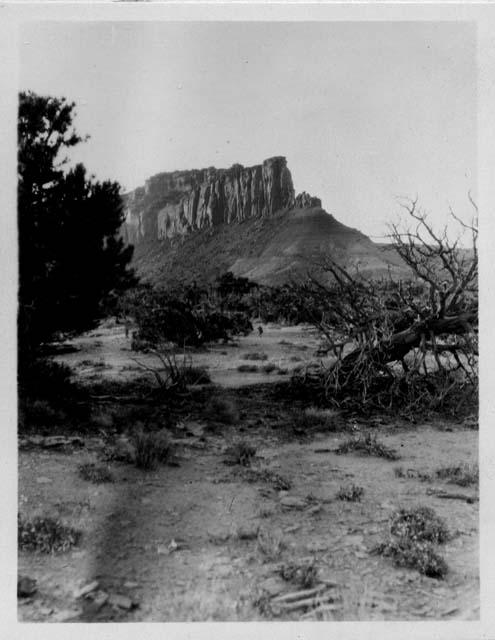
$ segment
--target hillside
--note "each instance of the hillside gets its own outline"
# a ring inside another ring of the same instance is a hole
[[[179,281],[207,281],[229,270],[263,284],[279,284],[305,275],[322,255],[328,255],[351,268],[358,263],[362,272],[378,276],[387,274],[389,267],[406,275],[407,271],[393,250],[379,247],[363,234],[344,225],[320,208],[283,210],[268,218],[258,218],[221,225],[212,229],[199,230],[183,236],[157,242],[145,242],[136,245],[134,263],[140,276],[145,280],[159,285]]]
[[[135,246],[134,263],[142,279],[158,284],[189,280],[207,281],[228,270],[263,284],[279,284],[305,275],[324,254],[352,269],[358,266],[362,272],[378,276],[385,275],[390,268],[407,276],[407,270],[393,250],[376,244],[358,230],[347,227],[322,209],[320,200],[304,192],[296,196],[291,175],[284,157],[278,156],[266,160],[260,165],[246,168],[237,164],[229,169],[206,169],[156,174],[143,185],[124,197],[126,219],[123,229],[123,238]]]

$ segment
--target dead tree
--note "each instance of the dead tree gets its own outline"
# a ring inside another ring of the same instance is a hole
[[[477,236],[477,208],[470,197],[475,212],[472,223],[466,224],[451,211],[452,220],[458,224],[461,231],[470,233],[471,249],[459,247],[459,238],[451,240],[445,228],[441,234],[436,233],[425,215],[418,208],[416,199],[403,205],[409,221],[415,225],[402,231],[397,225],[391,225],[391,238],[397,252],[411,271],[411,279],[403,281],[389,277],[380,281],[370,281],[359,273],[353,274],[327,257],[319,265],[320,277],[310,276],[311,286],[327,295],[332,312],[328,320],[314,322],[324,337],[327,353],[333,353],[336,361],[323,371],[324,392],[327,399],[357,394],[362,402],[379,397],[381,389],[397,383],[397,364],[403,374],[411,375],[420,372],[460,370],[469,381],[474,382],[477,374],[478,274]],[[331,276],[329,285],[322,280],[321,275]]]

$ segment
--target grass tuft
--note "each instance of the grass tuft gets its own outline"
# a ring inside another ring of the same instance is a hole
[[[167,431],[163,429],[157,432],[145,432],[141,427],[131,435],[131,444],[134,450],[134,462],[138,468],[146,470],[152,470],[160,463],[166,462],[169,458],[172,451],[172,447],[169,435]]]
[[[354,484],[350,485],[341,487],[336,495],[336,498],[343,501],[356,502],[361,501],[361,498],[364,493],[364,489],[361,487]]]
[[[411,509],[401,509],[391,518],[390,529],[391,534],[400,537],[404,537],[413,541],[425,541],[440,544],[450,540],[450,535],[444,520],[437,515],[434,510],[428,507],[419,506]]]
[[[379,545],[372,552],[376,554],[391,558],[397,567],[416,569],[422,574],[432,578],[440,579],[444,579],[448,572],[448,567],[444,559],[436,551],[433,544],[427,541],[419,542],[414,542],[406,538],[398,538]]]
[[[280,576],[285,580],[295,585],[301,589],[310,589],[317,583],[318,570],[313,559],[311,562],[293,563],[288,563],[283,565],[280,570]]]
[[[255,352],[250,352],[252,353],[247,353],[242,355],[241,358],[244,360],[260,361],[264,361],[268,359],[268,357],[265,353]]]
[[[344,442],[335,451],[338,455],[356,452],[361,455],[380,457],[391,460],[398,460],[400,457],[398,453],[393,449],[388,447],[378,440],[376,434],[369,433],[352,438]]]
[[[213,397],[206,408],[205,413],[206,417],[213,421],[225,424],[235,424],[239,419],[239,413],[237,408],[233,401],[223,398]]]
[[[257,365],[246,364],[242,364],[237,367],[237,370],[242,373],[254,373],[259,371],[259,369]]]
[[[226,456],[223,463],[230,465],[238,465],[248,467],[251,463],[256,453],[256,448],[245,440],[239,440],[227,449],[225,452]]]
[[[94,463],[85,463],[79,466],[79,475],[85,480],[97,484],[114,482],[114,478],[108,467],[103,465],[97,465]]]
[[[448,481],[450,483],[456,484],[462,487],[465,487],[478,484],[479,480],[479,469],[478,465],[471,465],[463,463],[458,464],[445,467],[438,469],[435,473],[437,478]]]

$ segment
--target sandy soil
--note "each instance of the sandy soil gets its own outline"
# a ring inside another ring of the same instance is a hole
[[[398,478],[394,472],[395,467],[431,473],[443,465],[477,461],[478,433],[461,425],[438,423],[407,427],[397,422],[380,426],[380,440],[400,452],[400,461],[336,454],[331,451],[350,434],[329,432],[298,439],[284,437],[276,402],[268,405],[266,388],[245,385],[284,378],[276,374],[240,374],[237,369],[245,352],[266,352],[268,360],[288,369],[311,359],[318,343],[316,335],[305,329],[268,326],[262,336],[242,338],[237,346],[219,346],[193,356],[195,364],[207,365],[212,378],[240,408],[240,423],[213,430],[196,417],[184,421],[174,435],[178,466],[163,466],[148,473],[122,463],[111,463],[114,483],[96,485],[83,480],[76,471],[80,463],[99,460],[104,444],[101,434],[85,437],[83,446],[51,451],[34,447],[19,450],[19,510],[30,517],[38,513],[57,515],[83,531],[82,543],[73,551],[51,556],[21,552],[18,571],[38,580],[38,594],[19,602],[19,620],[30,621],[132,620],[140,621],[236,620],[293,619],[364,620],[479,619],[478,505],[476,488],[458,488],[438,480],[426,482],[417,477]],[[450,568],[445,581],[424,577],[416,571],[395,568],[389,560],[369,553],[375,544],[386,538],[389,516],[396,508],[419,505],[431,506],[446,522],[454,537],[441,549]],[[99,330],[76,341],[81,351],[63,356],[64,361],[77,367],[78,375],[135,375],[134,362],[121,327]],[[269,598],[298,589],[278,576],[281,565],[301,560],[314,561],[329,604],[318,614],[303,609],[271,613],[264,605]],[[240,435],[256,447],[255,468],[268,468],[291,479],[291,490],[281,491],[265,481],[250,481],[242,467],[225,465],[225,448]],[[97,606],[89,599],[77,598],[77,590],[96,579],[104,593],[126,595],[135,605],[131,610],[107,603]],[[335,498],[340,487],[351,482],[365,488],[361,502],[344,502]],[[256,533],[261,527],[263,539],[282,540],[280,553],[270,558]],[[432,492],[441,489],[469,495],[473,502],[441,499]],[[296,508],[289,506],[288,497],[299,497]],[[96,361],[96,368],[83,362]]]

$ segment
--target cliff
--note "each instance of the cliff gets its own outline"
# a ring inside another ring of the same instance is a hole
[[[284,157],[274,157],[266,160],[260,165],[247,167],[237,164],[228,169],[209,169],[160,173],[148,179],[145,185],[124,196],[125,216],[123,234],[126,242],[137,245],[143,242],[168,239],[194,231],[217,226],[223,223],[241,222],[253,218],[268,217],[280,210],[321,206],[321,202],[305,193],[295,196],[291,174]]]

